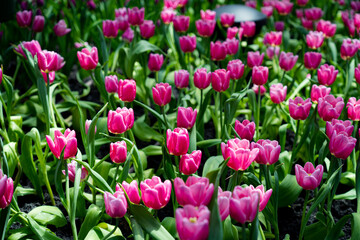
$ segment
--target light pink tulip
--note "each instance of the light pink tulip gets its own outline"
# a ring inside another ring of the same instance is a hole
[[[59,130],[55,130],[54,133],[54,140],[48,135],[46,135],[46,139],[49,147],[54,156],[58,159],[60,159],[60,156],[64,148],[65,148],[64,152],[64,156],[63,156],[65,160],[69,158],[75,157],[75,156],[77,152],[77,142],[76,135],[74,130],[66,129],[63,135]]]
[[[115,111],[110,110],[108,113],[107,126],[108,124],[108,131],[114,134],[119,134],[123,133],[128,130],[131,129],[134,123],[134,113],[133,109],[129,108],[129,109],[125,107],[123,108],[118,107]]]
[[[308,190],[313,190],[319,186],[321,182],[323,174],[323,169],[324,171],[323,165],[319,164],[315,169],[313,164],[310,162],[306,162],[303,168],[300,164],[295,164],[295,171],[296,179],[298,183],[303,189]]]
[[[180,158],[179,169],[180,172],[186,175],[190,175],[195,173],[198,169],[200,165],[201,162],[202,152],[199,150],[195,151],[194,151],[190,154],[181,155],[183,156]]]
[[[176,229],[179,235],[180,240],[187,240],[191,239],[196,240],[205,240],[208,238],[209,232],[210,212],[206,206],[201,206],[198,208],[191,205],[187,205],[182,208],[178,208],[175,215],[176,223]]]

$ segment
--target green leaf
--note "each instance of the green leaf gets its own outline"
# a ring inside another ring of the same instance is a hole
[[[312,224],[307,226],[306,226],[304,234],[304,239],[309,240],[316,240],[323,239],[326,234],[328,229],[326,225],[325,225],[320,222],[316,222]],[[335,236],[337,235],[331,235],[335,237],[331,239],[339,239]],[[339,233],[341,232],[340,230]]]
[[[171,235],[175,238],[177,238],[178,233],[177,235],[176,225],[176,221],[174,217],[165,217],[161,223]]]
[[[114,226],[105,223],[101,223],[97,226],[96,226],[89,231],[85,239],[86,240],[102,240],[106,236],[113,230]],[[111,237],[108,238],[108,240],[125,240],[125,238],[123,237],[121,232],[119,228],[118,227],[114,233],[113,233]]]
[[[208,173],[215,170],[219,169],[222,162],[224,162],[224,160],[223,156],[219,155],[220,156],[213,156],[207,159],[204,165],[203,171],[202,174],[203,177],[207,176]]]
[[[286,135],[288,124],[284,124],[279,127],[279,132],[280,140],[281,150],[284,151],[285,149],[286,139]]]
[[[231,124],[234,118],[235,113],[238,107],[240,101],[247,93],[247,91],[251,82],[250,80],[248,84],[241,92],[237,93],[233,93],[230,97],[230,98],[226,100],[224,105],[225,119],[225,124]]]
[[[139,224],[137,222],[134,217],[131,216],[130,218],[131,224],[132,229],[134,237],[134,240],[144,240],[145,238],[145,236],[143,230]]]
[[[286,207],[296,201],[302,190],[302,189],[298,184],[294,175],[288,174],[280,184],[279,187],[279,194],[278,201],[279,207]]]
[[[154,140],[160,142],[164,141],[163,140],[163,138],[162,134],[161,134],[148,125],[145,121],[145,115],[143,115],[143,116],[137,119],[134,123],[134,125],[132,129],[136,137],[143,141],[150,142],[148,141]]]
[[[28,216],[31,217],[39,223],[39,224],[47,226],[48,225],[53,225],[56,227],[61,227],[66,225],[67,221],[60,209],[54,206],[49,206],[43,205],[45,206],[40,206],[33,209],[28,213]]]
[[[30,217],[27,217],[29,224],[29,226],[34,233],[39,239],[54,240],[62,240],[59,238],[54,234],[50,232],[50,230],[40,225],[34,220]]]
[[[84,220],[81,226],[78,236],[79,240],[83,240],[92,228],[97,225],[102,215],[102,209],[101,209],[96,205],[92,204],[88,209]]]
[[[147,156],[157,156],[162,155],[162,153],[161,146],[155,145],[150,145],[146,147],[140,150],[140,151],[145,152],[143,153]]]
[[[228,240],[239,239],[238,232],[236,228],[231,222],[231,218],[229,215],[224,221],[224,235],[223,239],[226,240]]]
[[[165,125],[165,122],[163,118],[160,114],[150,107],[136,100],[133,101],[133,102],[141,107],[146,109],[151,113],[161,122]],[[166,126],[169,128],[170,128],[170,126]]]
[[[223,141],[220,139],[207,139],[209,140],[205,140],[197,142],[198,149],[199,148],[209,148],[209,147],[217,145],[221,143]]]
[[[352,218],[352,215],[345,215],[329,230],[331,231],[328,231],[327,227],[322,224],[322,227],[325,227],[325,232],[319,232],[323,235],[317,236],[318,237],[317,239],[322,236],[324,236],[324,233],[328,232],[327,233],[325,240],[327,240],[338,239],[340,235],[342,229],[349,219]],[[316,229],[311,229],[313,230],[311,231],[317,232],[318,230],[318,228],[314,231]],[[305,231],[306,233],[306,230]]]
[[[360,214],[358,213],[352,213],[352,223],[351,225],[352,227],[351,240],[356,240],[360,238]]]
[[[195,123],[191,131],[189,142],[190,142],[189,146],[188,153],[191,153],[197,149],[197,136],[196,123]]]

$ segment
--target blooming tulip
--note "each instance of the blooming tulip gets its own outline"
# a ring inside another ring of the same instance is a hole
[[[110,217],[115,218],[122,218],[126,214],[127,208],[128,207],[127,200],[123,191],[116,191],[113,196],[111,193],[107,192],[104,193],[104,200],[106,212]]]
[[[228,140],[227,144],[223,143],[221,143],[221,148],[224,159],[225,160],[229,158],[227,165],[231,168],[236,171],[241,170],[241,171],[245,171],[257,157],[259,152],[259,149],[254,149],[250,150],[250,143],[247,139],[243,139],[241,140],[237,138],[233,139]]]
[[[259,51],[255,51],[257,52],[248,52],[247,57],[247,65],[251,68],[253,68],[255,66],[260,66],[262,64],[264,56],[264,53],[260,54]]]
[[[266,7],[261,7],[261,12],[265,15],[266,15],[267,18],[271,17],[273,14],[273,7],[271,6],[264,6]]]
[[[252,91],[254,91],[254,92],[257,96],[259,93],[259,86],[260,88],[260,95],[263,96],[267,91],[265,87],[263,86],[265,85],[259,85],[253,84]]]
[[[222,25],[222,26],[227,27],[231,27],[234,23],[235,19],[235,15],[234,14],[226,13],[222,13],[220,16],[220,21]]]
[[[285,26],[285,23],[282,21],[277,21],[276,23],[275,21],[274,27],[276,31],[283,31]]]
[[[63,67],[65,63],[64,60],[59,54],[52,51],[51,51],[44,50],[37,53],[38,59],[38,65],[41,71],[48,73],[53,71],[57,71]]]
[[[295,171],[296,179],[298,183],[303,189],[308,190],[312,190],[316,188],[320,185],[322,179],[323,173],[323,165],[319,164],[315,169],[313,164],[310,162],[306,162],[305,166],[303,167],[298,164],[295,165]]]
[[[122,39],[126,42],[128,43],[132,42],[132,41],[134,37],[134,32],[129,26],[129,29],[128,27],[122,35]]]
[[[197,109],[194,110],[190,107],[187,108],[181,107],[178,108],[177,123],[177,127],[179,128],[183,128],[190,129],[194,126],[196,119],[197,113]]]
[[[284,70],[285,71],[290,71],[294,66],[295,65],[298,58],[298,56],[296,55],[294,56],[292,52],[286,53],[285,52],[281,52],[279,60],[279,64],[280,68]]]
[[[263,41],[265,45],[276,46],[277,46],[281,45],[282,39],[282,32],[269,32],[265,34],[264,39]]]
[[[189,16],[179,15],[178,16],[174,16],[173,21],[174,28],[176,32],[182,32],[182,33],[187,31],[189,27],[190,22],[190,18]]]
[[[85,133],[88,134],[88,131],[92,122],[92,120],[86,120],[85,123]],[[96,135],[97,128],[95,125],[94,132]]]
[[[33,57],[38,53],[42,51],[41,47],[38,41],[34,40],[27,42],[21,42],[15,49],[15,51],[21,54],[26,60],[26,56],[23,50],[22,46],[22,44],[24,48],[30,52]]]
[[[238,52],[239,46],[239,40],[238,40],[234,38],[232,39],[226,39],[223,44],[226,46],[228,56],[229,55],[234,55]]]
[[[335,130],[332,135],[330,139],[329,148],[331,154],[338,158],[345,160],[347,159],[347,158],[351,153],[355,147],[357,141],[356,138],[347,135],[347,133],[343,132],[339,132],[339,133]]]
[[[252,8],[256,9],[257,2],[254,0],[249,0],[245,2],[245,5]]]
[[[50,73],[46,73],[42,71],[41,72],[41,73],[44,79],[46,85],[47,83],[48,85],[48,75],[49,77],[49,83],[52,84],[54,82],[55,78],[55,71],[49,72]]]
[[[304,64],[307,69],[312,70],[317,69],[321,61],[322,55],[321,57],[321,53],[313,52],[306,52],[304,55]]]
[[[198,20],[195,22],[196,28],[200,36],[205,37],[210,37],[213,33],[215,28],[216,22],[217,21],[203,20]]]
[[[251,149],[255,148],[259,149],[259,153],[255,161],[260,164],[271,165],[277,162],[279,158],[281,147],[275,139],[274,141],[261,139],[256,142],[257,143],[253,142],[251,144]]]
[[[131,202],[135,204],[140,204],[141,200],[139,193],[138,184],[136,180],[133,180],[130,184],[125,181],[122,182],[122,187],[123,187]],[[116,185],[116,191],[122,191],[122,188],[118,185]]]
[[[330,140],[334,132],[340,133],[340,132],[345,134],[347,136],[351,136],[353,131],[354,127],[351,122],[352,121],[347,120],[345,121],[334,119],[332,119],[331,122],[326,122],[326,134]]]
[[[194,74],[194,83],[195,87],[199,88],[200,89],[205,89],[210,85],[211,81],[211,75],[213,75],[209,72],[208,74],[206,68],[200,68],[199,70],[198,68]]]
[[[144,22],[139,26],[140,32],[140,33],[142,37],[147,39],[152,37],[155,33],[155,25],[152,20],[144,20]]]
[[[263,85],[267,82],[268,78],[268,74],[269,72],[267,67],[259,66],[255,66],[253,67],[252,76],[252,82],[257,85]]]
[[[177,201],[179,205],[184,206],[188,204],[198,207],[202,205],[207,205],[210,203],[214,190],[214,185],[211,183],[209,183],[209,179],[205,177],[201,177],[189,176],[186,181],[186,185],[181,178],[177,177],[174,181],[174,188]]]
[[[304,28],[311,31],[312,29],[313,31],[313,21],[309,20],[305,18],[301,18],[301,22]]]
[[[115,18],[122,17],[126,17],[128,16],[128,12],[126,7],[122,7],[124,8],[115,9]]]
[[[138,7],[133,7],[135,8],[129,8],[128,11],[128,20],[131,26],[137,26],[141,25],[144,21],[144,19],[145,9],[143,8],[139,9]]]
[[[318,86],[314,84],[312,87],[311,92],[311,99],[314,103],[318,103],[319,99],[324,97],[330,94],[331,88],[328,88],[322,85]]]
[[[219,42],[221,41],[216,41],[215,43],[213,42],[210,43],[210,51],[211,59],[214,61],[220,61],[225,59],[227,54],[227,49],[226,44]]]
[[[70,181],[75,182],[76,170],[76,166],[77,162],[73,160],[72,159],[71,163],[67,164],[68,168],[68,176]],[[88,176],[88,172],[86,168],[83,166],[81,166],[81,172],[80,181],[82,181]],[[62,170],[62,172],[65,176],[66,173],[65,170]]]
[[[235,38],[235,37],[238,32],[239,31],[237,27],[231,27],[227,29],[227,39],[230,39]]]
[[[35,32],[42,32],[44,27],[45,21],[45,20],[44,16],[40,15],[36,15],[38,16],[35,16],[33,23],[32,30]]]
[[[259,203],[259,199],[260,197],[258,193],[254,191],[247,190],[247,188],[244,188],[244,189],[240,186],[236,186],[234,189],[232,196],[230,199],[230,205],[229,209],[231,218],[232,218],[241,223],[241,224],[245,224],[245,222],[252,222],[255,218],[256,216]]]
[[[16,13],[16,18],[17,22],[20,27],[29,27],[31,25],[32,17],[32,11],[23,10],[25,11],[20,11]]]
[[[60,156],[64,148],[65,148],[64,152],[64,156],[63,156],[65,160],[72,157],[76,157],[75,156],[77,152],[77,143],[76,134],[74,130],[66,129],[63,135],[59,130],[55,130],[54,133],[54,140],[48,135],[46,135],[46,139],[49,147],[54,156],[58,159],[60,159]]]
[[[321,20],[317,23],[316,30],[321,32],[328,38],[334,36],[334,35],[336,31],[336,24],[331,24],[331,22],[329,21]]]
[[[165,8],[169,8],[176,9],[178,6],[180,1],[178,0],[164,0],[164,6]]]
[[[178,208],[175,213],[176,225],[176,229],[179,235],[180,240],[196,239],[197,240],[205,240],[208,238],[209,232],[210,212],[206,206],[201,206],[198,208],[191,205],[187,205],[182,208]]]
[[[158,83],[152,89],[154,103],[162,107],[169,103],[171,100],[171,92],[172,94],[171,86],[167,83]]]
[[[173,9],[169,8],[164,8],[161,12],[161,18],[165,25],[166,24],[170,24],[173,20],[174,16],[175,18],[176,13]]]
[[[69,33],[72,30],[69,28],[67,28],[67,25],[64,20],[60,20],[54,27],[53,29],[56,35],[59,37],[63,36]]]
[[[216,69],[211,75],[211,80],[212,86],[215,91],[220,92],[226,91],[229,87],[230,81],[230,72],[225,70],[226,69]]]
[[[88,2],[87,0],[87,5],[90,10],[95,10],[96,9],[96,5],[94,1],[93,0],[89,0]]]
[[[359,121],[360,119],[360,100],[357,101],[355,97],[351,97],[348,102],[346,108],[347,106],[348,118],[354,121]]]
[[[118,107],[115,112],[111,110],[108,112],[108,116],[107,123],[109,132],[113,133],[114,134],[119,134],[123,133],[128,130],[131,129],[134,123],[134,114],[133,109],[129,108],[128,110],[126,107],[122,108]]]
[[[186,175],[190,175],[195,173],[198,169],[200,165],[201,162],[202,152],[199,150],[195,151],[194,151],[190,154],[181,155],[183,156],[180,158],[179,169],[180,172]]]
[[[243,30],[243,35],[246,37],[253,37],[255,34],[256,26],[255,22],[249,21],[245,21],[247,22],[241,22],[241,27]]]
[[[150,53],[149,57],[148,66],[148,67],[151,71],[156,72],[160,70],[163,63],[163,55]]]
[[[117,25],[118,25],[118,29],[122,31],[127,31],[125,30],[129,29],[129,27],[128,16],[127,15],[125,16],[120,16],[116,17]]]
[[[309,115],[312,104],[311,103],[311,99],[309,98],[304,101],[301,97],[297,97],[293,100],[294,99],[289,99],[289,112],[291,117],[295,120],[305,120],[308,116]]]
[[[81,67],[86,70],[91,70],[95,69],[98,63],[98,51],[96,47],[93,47],[90,52],[88,48],[84,48],[80,51],[77,52],[77,56]]]
[[[179,38],[180,47],[181,49],[184,53],[193,52],[195,50],[196,46],[196,36],[183,36]]]
[[[105,79],[105,87],[107,92],[110,93],[116,93],[118,90],[118,85],[119,85],[117,76],[115,75],[109,75],[111,76],[106,76]]]
[[[275,7],[277,11],[280,15],[287,15],[292,12],[293,3],[286,1],[276,1],[275,3]]]
[[[339,117],[344,106],[344,101],[342,97],[335,98],[333,95],[328,95],[323,98],[319,98],[318,101],[318,112],[320,117],[325,121],[330,121],[335,118],[335,119],[339,118]]]
[[[117,37],[118,33],[118,23],[115,19],[115,21],[110,20],[106,20],[102,22],[102,27],[104,36],[107,38],[113,38]]]
[[[246,139],[250,141],[252,140],[255,133],[256,126],[254,122],[250,122],[250,121],[246,119],[241,122],[237,120],[235,122],[235,129],[236,133],[240,136],[241,139]]]
[[[354,72],[355,70],[354,74],[356,82],[360,84],[360,64],[355,68]]]
[[[320,84],[329,86],[332,84],[333,84],[336,79],[338,72],[338,70],[335,70],[335,67],[331,65],[330,66],[326,64],[325,64],[321,66],[320,67],[317,71],[318,79],[318,81]]]
[[[303,10],[305,11],[305,15],[306,19],[311,20],[313,21],[318,20],[322,17],[323,12],[321,8],[315,7],[311,8],[310,8]]]
[[[221,220],[224,221],[229,215],[229,208],[230,204],[231,192],[229,191],[222,191],[222,190],[219,186],[218,191],[218,206]]]
[[[276,46],[274,47],[270,46],[266,49],[266,53],[269,59],[272,60],[276,54],[277,57],[278,55],[279,57],[280,47]]]
[[[164,184],[159,177],[153,175],[152,179],[147,179],[141,182],[140,184],[140,188],[142,195],[142,199],[145,205],[149,208],[155,209],[157,210],[162,208],[166,206],[170,199],[172,186],[170,181],[165,179]]]
[[[182,89],[188,87],[189,83],[189,72],[186,70],[178,70],[180,71],[175,71],[174,76],[174,82],[177,88]]]
[[[241,42],[243,36],[244,30],[244,29],[240,27],[238,30],[238,37]]]
[[[315,31],[310,31],[306,36],[306,42],[309,48],[315,49],[319,48],[323,44],[324,38],[324,37],[323,33]]]
[[[297,4],[300,6],[305,6],[308,2],[310,0],[297,0]]]
[[[0,209],[3,209],[10,205],[10,204],[12,200],[14,187],[13,185],[13,181],[11,177],[7,177],[7,175],[3,174],[3,172],[1,168],[0,171]]]
[[[284,87],[281,83],[277,83],[279,84],[275,84],[271,85],[270,90],[270,95],[271,99],[275,104],[279,104],[285,100],[286,99],[287,91],[287,86]]]
[[[126,79],[124,80],[120,80],[118,83],[118,95],[120,100],[126,102],[131,102],[135,100],[136,94],[136,83],[134,80],[130,79]]]
[[[188,150],[189,146],[189,135],[187,129],[181,128],[175,128],[172,132],[169,128],[166,133],[166,140],[167,148],[169,152],[171,155],[180,156],[186,154]]]
[[[231,72],[230,73],[230,78],[234,80],[240,79],[243,76],[244,72],[244,65],[241,60],[237,59],[229,62],[227,66],[227,71]]]
[[[117,141],[119,142],[111,143],[110,146],[110,158],[114,163],[118,164],[123,163],[126,161],[127,155],[127,146],[125,141]]]
[[[207,10],[205,11],[201,10],[200,13],[201,19],[204,20],[208,20],[212,21],[215,20],[216,14],[216,12],[215,11]]]
[[[344,39],[340,49],[341,58],[345,60],[347,60],[351,58],[355,55],[358,50],[358,48],[356,44],[355,45],[351,39]]]

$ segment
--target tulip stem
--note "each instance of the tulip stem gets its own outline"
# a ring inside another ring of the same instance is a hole
[[[219,106],[220,114],[220,133],[219,135],[222,140],[223,138],[224,127],[223,114],[223,102],[222,104],[223,100],[222,102],[223,96],[223,95],[220,91],[219,96],[220,94],[220,102]]]
[[[116,218],[116,224],[112,230],[112,231],[107,234],[102,240],[105,240],[109,238],[116,230],[119,224],[119,218]]]
[[[259,140],[260,138],[259,134],[260,130],[259,128],[260,116],[261,100],[261,87],[259,84],[258,89],[258,105],[257,110],[256,127],[256,139]]]
[[[300,231],[299,236],[299,240],[302,240],[303,239],[304,229],[305,229],[306,223],[304,223],[306,211],[307,204],[309,196],[309,190],[306,190],[306,193],[304,201],[302,216]]]
[[[119,169],[120,163],[119,165],[118,163],[116,168],[114,177],[110,186],[112,187],[110,188],[114,188],[116,184],[116,181]]]
[[[66,181],[66,194],[66,198],[67,208],[68,214],[70,219],[75,219],[76,218],[70,215],[75,214],[75,208],[73,212],[71,209],[70,195],[69,186],[69,180],[68,167],[67,162],[68,161],[64,160],[65,169]],[[75,222],[76,221],[71,221],[71,226],[74,240],[76,240],[78,239],[77,234],[76,226]]]
[[[165,133],[168,127],[169,128],[170,125],[168,124],[167,119],[165,112],[165,106],[161,107],[164,120],[165,124],[164,128],[165,126]]]
[[[283,72],[280,83],[283,83],[284,78],[286,71],[284,69]]]
[[[360,155],[359,153],[359,157],[357,161],[356,170],[356,189],[357,205],[357,213],[360,213]]]
[[[245,224],[242,224],[242,239],[245,239],[243,240],[247,239],[246,234],[246,228]]]

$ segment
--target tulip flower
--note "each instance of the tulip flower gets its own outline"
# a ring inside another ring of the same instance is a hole
[[[247,22],[241,22],[241,27],[243,30],[243,35],[246,37],[253,37],[255,34],[256,26],[255,22],[249,21],[245,21]]]
[[[114,21],[110,20],[106,20],[102,22],[102,27],[104,36],[107,38],[113,38],[117,37],[118,33],[118,23],[115,19]]]
[[[351,39],[344,39],[340,49],[341,58],[345,60],[347,60],[351,58],[355,55],[358,50],[358,48],[356,44],[355,45]]]
[[[115,134],[119,134],[123,133],[128,130],[131,129],[134,123],[134,114],[133,109],[129,108],[128,110],[126,107],[122,108],[118,107],[115,111],[110,110],[108,113],[108,117],[107,121],[108,129],[109,132]]]
[[[245,5],[252,8],[256,9],[257,2],[254,0],[249,0],[245,2]]]
[[[230,72],[225,70],[226,69],[216,69],[211,75],[211,80],[212,86],[215,91],[220,92],[226,91],[229,87],[230,81]]]
[[[225,160],[229,159],[227,166],[228,166],[234,170],[237,171],[242,170],[240,171],[245,171],[257,157],[259,152],[259,149],[254,149],[250,150],[250,143],[247,139],[243,139],[241,140],[237,138],[233,139],[228,140],[227,144],[223,143],[221,143],[221,148],[224,159]]]
[[[200,68],[199,70],[198,68],[194,74],[194,83],[195,87],[199,88],[200,89],[205,89],[210,85],[211,81],[211,75],[213,75],[209,72],[208,74],[206,68]]]
[[[303,10],[305,11],[305,15],[306,19],[314,21],[318,20],[322,17],[323,13],[322,9],[317,7],[312,7],[314,8],[310,8]]]
[[[165,8],[169,8],[176,9],[178,6],[180,1],[178,0],[164,0],[164,6]]]
[[[32,17],[32,11],[23,10],[25,11],[20,11],[16,13],[16,19],[19,26],[20,27],[29,27],[31,25]]]
[[[230,203],[229,210],[231,218],[241,223],[241,224],[245,224],[245,222],[251,222],[255,219],[257,212],[260,197],[257,191],[251,191],[246,188],[243,189],[241,186],[236,186],[233,191],[232,196],[230,199]]]
[[[321,53],[313,52],[306,52],[304,55],[304,64],[307,69],[312,70],[316,69],[320,65],[321,59],[322,58]]]
[[[92,122],[92,120],[86,120],[85,123],[85,133],[88,134],[88,131]],[[96,125],[94,129],[95,135],[97,131],[97,129]]]
[[[287,86],[284,87],[281,83],[277,83],[279,84],[275,84],[271,85],[270,90],[270,97],[273,103],[278,104],[279,104],[285,100],[286,99],[287,91]]]
[[[241,60],[237,59],[229,62],[227,66],[227,71],[231,72],[230,73],[230,78],[234,80],[238,80],[239,79],[243,76],[244,72],[244,65]]]
[[[38,65],[41,71],[48,73],[53,71],[57,71],[61,69],[64,65],[65,64],[64,60],[59,54],[52,51],[51,51],[44,50],[37,53],[38,61]]]
[[[198,208],[191,205],[187,205],[182,208],[178,208],[175,213],[176,225],[176,229],[179,235],[180,240],[196,239],[197,240],[205,240],[208,238],[209,232],[210,212],[206,206],[201,206]]]
[[[268,18],[272,16],[273,14],[273,7],[271,6],[264,6],[266,7],[261,7],[261,12]]]
[[[196,119],[197,113],[197,109],[194,110],[190,107],[187,108],[181,107],[178,108],[177,123],[177,127],[179,128],[183,128],[190,129],[194,126]]]
[[[239,40],[238,40],[234,38],[232,39],[225,39],[227,40],[223,43],[226,47],[228,56],[229,55],[234,55],[238,52],[239,46]]]
[[[336,24],[332,24],[330,21],[321,20],[317,23],[316,30],[321,32],[325,35],[324,36],[328,38],[334,36],[334,35],[336,31]]]
[[[148,63],[148,67],[151,71],[156,72],[160,70],[163,63],[163,55],[150,53]]]
[[[221,220],[224,221],[229,215],[230,200],[231,196],[232,193],[229,191],[222,191],[222,190],[219,186],[218,191],[218,197],[217,202],[218,200],[218,206]]]
[[[180,32],[183,33],[187,31],[189,27],[190,22],[190,18],[189,16],[179,15],[178,16],[174,16],[173,21],[174,28],[176,32]]]
[[[295,173],[297,182],[303,189],[308,190],[313,190],[319,186],[321,182],[323,175],[323,169],[324,171],[323,165],[319,164],[315,169],[313,164],[310,162],[306,162],[305,166],[303,167],[298,164],[295,165]]]
[[[281,15],[287,15],[291,13],[293,5],[293,3],[286,1],[276,1],[275,3],[275,7],[276,9],[280,16]]]
[[[149,208],[155,209],[157,210],[162,208],[166,206],[170,199],[172,186],[170,181],[165,179],[164,184],[159,177],[153,175],[152,179],[147,179],[141,182],[140,184],[140,188],[142,195],[142,199],[145,205]]]
[[[137,26],[141,25],[144,21],[144,19],[145,9],[143,8],[139,9],[138,7],[133,7],[135,8],[129,8],[128,11],[128,20],[130,25],[133,26]]]
[[[348,136],[346,132],[339,132],[339,133],[335,130],[332,135],[330,139],[329,148],[331,154],[338,158],[345,160],[346,160],[353,150],[355,148],[357,140],[354,138],[350,136]]]
[[[186,154],[188,150],[189,146],[189,135],[187,129],[181,128],[175,128],[172,132],[169,128],[166,133],[166,142],[167,148],[169,152],[171,155],[180,156]]]
[[[115,18],[122,17],[128,17],[128,12],[126,7],[122,7],[124,8],[115,9]]]
[[[13,193],[14,190],[13,181],[11,177],[7,177],[7,175],[3,174],[3,172],[1,168],[0,171],[0,209],[3,209],[10,205],[11,201],[12,201]]]
[[[277,21],[276,23],[275,21],[274,27],[276,31],[283,31],[285,26],[285,23],[282,21]]]
[[[77,56],[81,67],[86,70],[91,70],[95,69],[98,63],[98,51],[96,47],[93,47],[90,52],[88,48],[84,48],[80,51],[77,52]]]
[[[21,42],[16,48],[15,46],[15,51],[19,53],[26,59],[26,56],[23,50],[22,46],[27,50],[30,52],[33,57],[38,53],[42,51],[41,47],[38,41],[34,40],[27,42]]]
[[[120,80],[118,83],[118,95],[120,100],[126,102],[131,102],[135,100],[136,94],[136,82],[132,79],[126,79],[124,80]]]
[[[106,76],[105,79],[105,87],[107,92],[110,93],[116,93],[118,91],[118,87],[119,83],[118,79],[116,75],[109,75],[111,76]]]
[[[0,68],[0,84],[2,83],[3,75],[3,71],[1,66]]]
[[[96,5],[94,1],[93,0],[89,0],[88,2],[87,0],[87,7],[91,10],[95,10],[96,9]]]
[[[259,93],[259,86],[260,88],[260,95],[263,96],[266,92],[267,91],[265,87],[263,86],[265,85],[259,85],[253,84],[253,85],[252,89],[257,96]]]
[[[48,85],[48,75],[49,77],[49,83],[52,84],[54,82],[55,78],[55,71],[49,72],[48,74],[42,71],[41,72],[41,73],[44,79],[46,85],[47,83]]]
[[[263,41],[265,45],[276,46],[277,46],[281,45],[282,41],[282,32],[269,32],[265,34],[264,39]]]
[[[234,23],[235,19],[235,15],[234,14],[226,13],[222,13],[220,16],[220,21],[222,25],[222,26],[227,27],[231,27]]]
[[[134,32],[130,27],[126,29],[125,32],[121,35],[123,36],[121,36],[124,41],[128,43],[131,43],[134,37]]]
[[[75,182],[76,170],[76,168],[77,162],[73,160],[69,163],[67,164],[68,168],[68,176],[70,181]],[[86,168],[83,166],[81,166],[81,172],[80,181],[82,181],[88,176],[88,172]],[[66,174],[65,170],[62,170],[62,172],[65,176]]]
[[[235,38],[235,37],[239,30],[237,27],[229,27],[227,30],[227,39],[230,39]]]
[[[194,151],[190,154],[181,155],[183,156],[180,158],[179,169],[180,172],[186,175],[190,175],[195,173],[198,169],[200,165],[201,162],[202,152],[199,150],[195,151]]]
[[[128,15],[127,17],[127,15],[125,16],[120,16],[116,17],[116,20],[118,25],[118,29],[122,31],[127,31],[125,30],[129,29]]]
[[[328,88],[322,85],[318,86],[314,84],[312,87],[311,92],[311,99],[314,103],[318,103],[319,99],[322,98],[323,98],[330,94],[331,88]]]
[[[329,86],[335,82],[338,72],[338,70],[335,70],[335,67],[331,65],[329,65],[325,64],[321,66],[320,67],[317,71],[318,79],[319,83],[323,85]]]
[[[349,98],[347,105],[346,104],[348,114],[348,118],[354,121],[359,121],[360,119],[360,100],[357,101],[355,97],[350,97],[352,98]]]
[[[330,140],[334,132],[340,133],[340,132],[346,135],[347,136],[351,136],[353,131],[354,127],[351,122],[352,121],[347,120],[345,121],[334,119],[333,118],[331,122],[326,122],[326,134]]]
[[[196,28],[200,36],[204,37],[208,37],[212,36],[213,33],[215,28],[216,22],[217,21],[205,20],[198,20],[195,22]]]
[[[183,52],[186,53],[193,52],[196,48],[196,36],[183,36],[179,38],[180,47]]]
[[[127,146],[125,141],[117,141],[119,142],[111,143],[110,146],[110,158],[112,161],[113,162],[117,164],[123,163],[126,161],[127,155]]]
[[[74,130],[66,129],[63,135],[59,130],[55,130],[54,133],[54,140],[48,135],[46,135],[46,139],[49,147],[54,156],[58,159],[60,159],[60,155],[64,149],[64,156],[63,156],[65,160],[69,158],[75,157],[75,156],[77,152],[77,143],[76,134]]]
[[[127,200],[123,191],[116,191],[113,196],[111,193],[107,192],[104,193],[104,200],[106,212],[110,217],[115,218],[122,218],[126,214],[128,205]]]
[[[56,36],[60,37],[65,35],[69,33],[72,30],[69,28],[67,28],[67,25],[64,20],[60,20],[54,27],[53,29],[56,35]]]
[[[141,36],[146,39],[148,39],[152,37],[155,33],[155,25],[152,20],[144,20],[144,21],[139,27]]]
[[[264,56],[264,53],[260,54],[259,51],[255,51],[257,52],[248,52],[247,57],[247,65],[251,68],[253,68],[255,66],[260,66],[262,64]]]
[[[277,57],[278,56],[279,56],[280,51],[280,47],[277,46],[273,47],[269,46],[271,47],[269,47],[266,49],[266,53],[269,59],[272,60],[276,54]]]
[[[172,94],[171,86],[167,83],[158,83],[152,89],[154,103],[162,107],[169,103],[171,100],[171,92]]]
[[[176,13],[173,9],[169,8],[164,8],[161,12],[161,18],[165,25],[166,24],[170,24],[173,20],[174,16],[175,18]]]
[[[181,89],[186,88],[188,87],[189,83],[189,74],[187,70],[178,70],[180,71],[175,71],[174,76],[174,82],[177,88]]]
[[[267,82],[268,78],[269,71],[267,67],[261,66],[254,66],[252,72],[252,82],[257,85],[263,85]]]
[[[261,139],[256,142],[257,143],[253,142],[251,144],[251,149],[255,148],[259,149],[259,153],[256,159],[255,160],[257,163],[267,165],[271,165],[277,162],[279,158],[281,147],[275,139],[274,141]]]
[[[304,28],[310,31],[313,30],[313,25],[314,25],[313,21],[309,20],[305,18],[301,18],[301,22]]]
[[[208,9],[209,10],[204,11],[202,10],[200,11],[200,15],[202,20],[208,20],[212,21],[215,20],[216,14],[216,12],[214,11],[212,11]]]
[[[297,61],[298,57],[297,55],[294,56],[292,52],[287,53],[283,52],[281,52],[279,60],[279,65],[282,70],[286,71],[290,71],[295,65]]]
[[[323,43],[324,39],[324,36],[322,32],[312,31],[310,31],[306,36],[306,42],[309,48],[314,49],[320,48]]]
[[[304,101],[301,97],[297,97],[293,100],[294,99],[289,99],[289,112],[291,117],[295,120],[305,120],[308,116],[310,112],[311,106],[312,106],[311,99],[309,98]]]
[[[304,18],[304,13],[303,9],[296,9],[296,17],[300,19],[303,18]]]
[[[201,177],[189,176],[186,181],[186,185],[181,178],[177,177],[174,181],[174,188],[177,201],[179,205],[184,206],[190,204],[190,205],[198,207],[202,205],[207,205],[210,203],[214,190],[214,185],[211,183],[209,183],[209,179],[205,177]]]
[[[225,59],[227,54],[227,49],[226,44],[219,42],[221,41],[216,41],[215,43],[213,42],[210,43],[210,51],[211,59],[214,61],[220,61]]]
[[[335,98],[333,95],[328,95],[323,98],[319,98],[318,101],[318,112],[320,117],[325,121],[330,121],[335,118],[335,119],[339,118],[339,117],[344,106],[344,101],[342,97]]]
[[[44,28],[45,20],[44,16],[40,15],[38,15],[34,17],[33,25],[32,26],[32,30],[35,32],[42,32]]]
[[[122,182],[122,187],[123,187],[131,202],[135,204],[140,204],[141,200],[141,198],[139,194],[139,190],[137,181],[135,180],[133,180],[130,184],[125,181]],[[116,185],[116,191],[123,191],[121,187],[118,185]]]
[[[360,84],[360,64],[355,68],[354,72],[355,70],[354,74],[356,82]]]
[[[298,5],[303,7],[304,6],[308,3],[309,0],[297,0],[297,3]]]
[[[235,129],[236,133],[240,136],[241,139],[246,139],[250,141],[252,140],[255,133],[256,126],[254,122],[250,122],[250,121],[246,119],[241,122],[237,120],[235,122]]]

